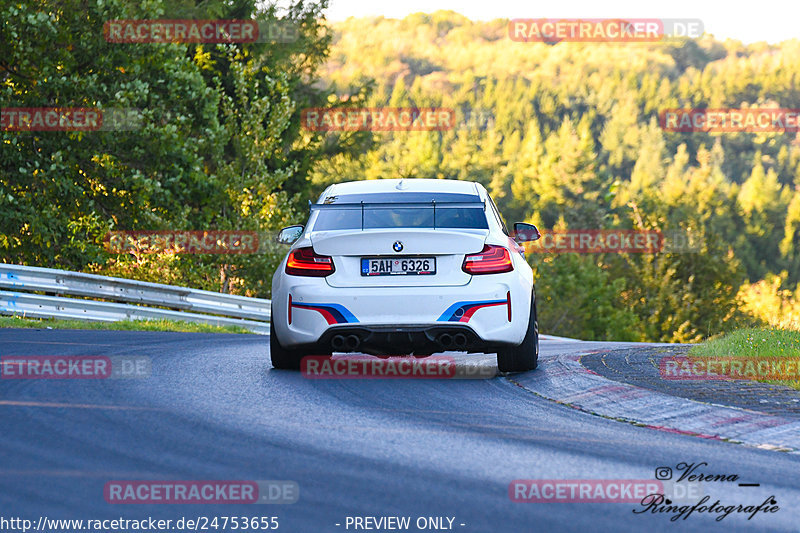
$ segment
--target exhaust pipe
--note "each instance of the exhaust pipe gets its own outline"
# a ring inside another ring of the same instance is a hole
[[[360,346],[360,342],[361,342],[358,336],[354,335],[349,335],[346,339],[346,344],[347,348],[351,350],[355,350]]]
[[[341,350],[345,345],[345,338],[341,335],[335,335],[331,340],[331,345],[334,350],[341,351]]]
[[[457,347],[462,348],[466,347],[467,341],[467,337],[462,333],[458,333],[453,336],[453,341]]]
[[[453,339],[451,335],[447,333],[442,333],[438,338],[438,342],[440,346],[444,348],[448,348],[452,345]]]

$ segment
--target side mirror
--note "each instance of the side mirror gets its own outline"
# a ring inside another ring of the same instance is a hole
[[[302,234],[304,229],[304,225],[292,225],[294,226],[289,226],[282,229],[277,236],[276,241],[280,244],[290,245],[299,239]]]
[[[514,223],[514,239],[516,243],[529,242],[537,240],[542,236],[535,225],[521,222]]]

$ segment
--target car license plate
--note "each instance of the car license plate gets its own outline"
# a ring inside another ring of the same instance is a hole
[[[399,258],[394,257],[390,258],[361,258],[361,276],[396,275],[427,275],[436,273],[436,261],[434,257],[413,257]]]

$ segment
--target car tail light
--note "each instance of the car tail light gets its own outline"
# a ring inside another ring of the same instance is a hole
[[[332,274],[335,270],[332,258],[328,256],[319,255],[314,252],[313,247],[304,247],[293,250],[289,255],[285,269],[286,274],[300,276],[323,277]]]
[[[505,247],[493,245],[485,245],[481,253],[466,255],[462,268],[463,271],[470,274],[488,274],[509,272],[513,270],[513,264],[509,252]]]

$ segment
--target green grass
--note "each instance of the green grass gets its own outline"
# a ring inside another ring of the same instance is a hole
[[[796,330],[774,329],[754,329],[750,328],[735,331],[693,347],[689,351],[689,356],[712,358],[746,357],[756,359],[768,359],[791,358],[800,362],[800,331]],[[800,391],[800,380],[774,380],[758,379],[758,381],[775,384],[787,385]]]
[[[252,333],[240,326],[221,326],[166,320],[130,320],[114,322],[97,322],[78,320],[42,319],[23,318],[18,316],[0,316],[0,328],[76,329],[89,330],[155,331],[191,332],[202,333]]]
[[[744,355],[762,358],[787,357],[800,357],[800,331],[775,329],[741,329],[691,348],[690,355],[708,357],[719,356]]]

